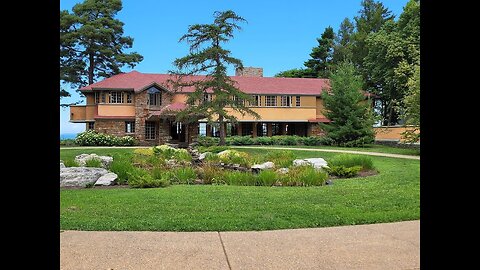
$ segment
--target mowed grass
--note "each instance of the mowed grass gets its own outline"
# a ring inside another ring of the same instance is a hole
[[[130,230],[153,231],[229,231],[262,230],[332,226],[377,223],[420,219],[420,168],[418,160],[372,157],[375,167],[380,171],[379,175],[362,178],[335,180],[333,185],[317,187],[262,187],[246,186],[174,185],[166,188],[144,189],[61,189],[60,222],[61,230]],[[61,157],[65,159],[81,153],[113,154],[128,158],[132,154],[133,149],[94,149],[84,150],[61,150]],[[293,151],[299,157],[322,157],[327,160],[338,154],[321,152]],[[243,151],[253,154],[264,154],[266,149],[244,149]]]

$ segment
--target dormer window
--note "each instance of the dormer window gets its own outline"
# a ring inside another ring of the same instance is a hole
[[[152,87],[147,90],[148,96],[148,105],[151,106],[161,106],[162,102],[161,95],[161,91],[154,87]]]

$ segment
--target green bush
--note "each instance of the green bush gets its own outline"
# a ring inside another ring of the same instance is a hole
[[[60,141],[60,145],[63,146],[75,146],[75,140],[73,139],[61,139]]]
[[[336,166],[343,166],[348,168],[351,167],[357,166],[361,166],[361,170],[369,170],[374,169],[373,162],[371,158],[365,155],[340,154],[335,156],[332,159],[328,160],[328,163],[329,167]]]
[[[207,146],[205,147],[217,145],[219,144],[219,138],[215,137],[209,137],[201,135],[197,138],[198,145],[203,146]]]
[[[229,145],[253,145],[254,143],[254,141],[251,136],[232,136],[226,138],[226,144]]]
[[[361,166],[346,167],[342,165],[337,165],[333,166],[329,167],[331,168],[327,168],[327,170],[330,174],[343,178],[350,178],[356,176],[358,173],[362,168]]]
[[[254,139],[254,144],[259,145],[272,145],[273,143],[273,141],[271,137],[258,137]]]
[[[133,188],[148,188],[165,187],[170,185],[170,182],[166,179],[162,177],[163,178],[157,179],[159,178],[154,178],[151,174],[145,171],[141,170],[135,170],[135,172],[128,172],[129,177],[128,184]]]
[[[80,166],[75,160],[71,159],[65,159],[64,161],[64,165],[67,167],[78,167]]]
[[[358,139],[345,142],[336,144],[339,146],[348,147],[363,147],[368,144],[372,144],[374,142],[374,138],[370,137],[363,137]]]
[[[135,144],[135,139],[130,136],[119,137],[102,133],[99,133],[93,130],[88,130],[78,134],[73,142],[77,145],[86,146],[130,146]]]
[[[224,173],[223,169],[219,168],[219,167],[208,164],[205,165],[199,168],[197,168],[197,174],[199,178],[203,180],[204,184],[220,183],[224,183],[223,177]]]
[[[280,180],[284,186],[320,186],[324,185],[327,178],[328,178],[328,174],[321,170],[317,170],[311,166],[306,165],[304,166],[298,166],[290,168],[289,172],[282,176]]]
[[[250,166],[250,161],[249,156],[247,153],[234,150],[228,150],[220,155],[219,154],[220,161],[227,164],[239,164],[242,166]]]
[[[297,158],[296,157],[295,155],[292,151],[286,150],[284,151],[272,151],[267,153],[264,157],[265,161],[272,161],[278,169],[279,168],[285,167],[289,167],[293,164],[293,160]]]
[[[85,167],[89,167],[102,168],[102,164],[101,160],[100,160],[96,158],[93,158],[86,160],[85,165]]]
[[[191,161],[192,159],[192,157],[189,152],[185,149],[177,149],[174,154],[174,159],[176,159],[178,161]]]
[[[183,168],[178,168],[171,171],[171,182],[177,184],[193,184],[195,180],[196,178],[197,180],[197,175],[194,169],[190,167],[181,167]]]
[[[243,186],[254,186],[256,183],[256,178],[253,174],[249,172],[231,171],[226,171],[223,176],[223,178],[226,184],[230,185]]]
[[[266,186],[273,186],[279,178],[276,172],[271,170],[262,170],[257,176],[257,185]]]
[[[203,146],[199,146],[198,149],[199,152],[203,153],[205,152],[218,153],[228,149],[230,148],[227,146],[208,146],[210,147]]]
[[[130,161],[118,158],[114,158],[113,162],[110,165],[109,170],[118,175],[117,183],[122,184],[126,184],[128,181],[129,177],[128,172],[132,172],[135,169]]]

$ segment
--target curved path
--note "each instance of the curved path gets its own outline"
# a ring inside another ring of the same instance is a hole
[[[229,146],[232,148],[261,149],[266,149],[289,150],[294,150],[324,152],[348,153],[355,154],[359,154],[375,156],[391,157],[396,158],[413,159],[420,160],[420,156],[408,155],[396,154],[376,152],[369,152],[349,150],[326,149],[310,148],[298,148],[286,147],[256,146]],[[86,147],[62,147],[59,149],[97,149],[108,148],[112,149],[117,148],[151,148],[146,146],[145,147],[139,146],[119,146],[115,147],[93,146]]]
[[[335,227],[265,231],[227,232],[146,232],[123,231],[119,232],[105,231],[68,231],[60,232],[60,269],[216,269],[420,269],[420,220],[402,222]]]

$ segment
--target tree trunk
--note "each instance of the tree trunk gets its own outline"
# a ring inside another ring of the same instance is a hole
[[[226,138],[225,131],[224,118],[221,114],[218,119],[219,124],[220,138],[219,145],[222,146],[226,144],[225,141],[225,136]]]
[[[89,55],[89,60],[88,77],[89,85],[94,83],[94,55],[95,54],[91,53]]]

